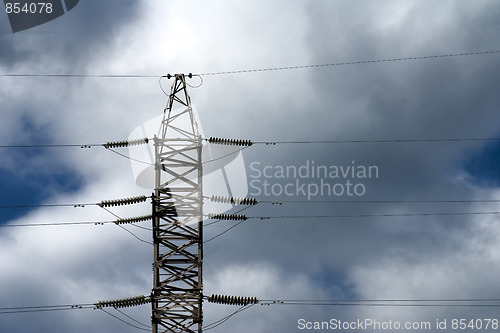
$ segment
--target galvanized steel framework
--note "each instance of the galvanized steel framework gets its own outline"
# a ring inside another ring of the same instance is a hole
[[[203,219],[202,208],[202,174],[201,151],[202,141],[192,110],[189,96],[186,89],[186,83],[184,74],[175,74],[174,80],[159,133],[155,140],[156,179],[153,201],[153,232],[154,250],[152,304],[152,321],[153,333],[162,332],[202,332],[202,306],[203,296],[202,271],[203,249],[202,224]]]

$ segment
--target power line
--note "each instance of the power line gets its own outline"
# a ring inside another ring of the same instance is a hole
[[[323,203],[332,204],[389,204],[398,203],[402,204],[407,203],[500,203],[500,199],[491,199],[451,200],[437,199],[435,200],[258,200],[259,203],[269,203],[275,205],[288,204],[286,203],[294,204],[298,203],[305,204],[325,204]],[[87,206],[98,206],[100,203],[67,203],[63,204],[43,204],[21,205],[0,205],[0,209],[36,208],[51,207],[61,207],[84,208]]]
[[[13,307],[0,307],[0,314],[11,314],[24,313],[43,312],[60,311],[69,310],[86,309],[95,308],[95,304],[85,303],[86,304],[58,305],[53,305],[35,306]]]
[[[62,148],[71,147],[88,148],[100,146],[104,146],[106,144],[40,144],[38,145],[0,145],[0,148]]]
[[[148,165],[153,165],[154,167],[154,163],[140,160],[133,158],[127,155],[121,153],[113,149],[109,148],[108,149],[108,150],[120,156],[130,160],[136,162]]]
[[[456,142],[479,141],[500,141],[500,138],[436,138],[434,139],[384,139],[362,140],[321,140],[299,141],[253,141],[254,144],[274,145],[283,144],[337,144],[360,143],[414,143],[437,142]]]
[[[117,226],[124,230],[138,240],[149,245],[153,245],[153,243],[142,239],[134,233],[120,224],[117,223]],[[118,215],[114,213],[110,210],[103,206],[101,206],[102,208],[117,218],[118,218],[118,222],[119,221],[124,219]],[[133,225],[135,224],[130,224]]]
[[[158,78],[159,75],[143,75],[125,74],[121,75],[113,74],[78,74],[62,73],[60,74],[0,74],[0,77],[24,78],[25,77],[40,77],[63,78],[125,78],[129,79],[144,78]]]
[[[397,203],[401,204],[408,203],[499,203],[500,199],[481,199],[473,200],[475,199],[467,200],[447,200],[438,199],[434,200],[258,200],[259,203],[270,203],[274,205],[280,205],[284,203],[303,203],[320,204],[324,203],[333,204],[390,204]]]
[[[434,200],[258,200],[259,203],[269,203],[274,205],[303,203],[306,204],[325,204],[323,203],[332,204],[390,204],[397,203],[401,204],[408,203],[500,203],[500,199],[471,199],[455,200],[438,199]],[[100,203],[67,203],[63,204],[43,204],[21,205],[0,205],[0,209],[36,208],[49,207],[61,207],[84,208],[87,206],[98,206]],[[210,199],[207,196],[206,199]]]
[[[4,209],[17,208],[15,209],[22,208],[32,208],[51,207],[68,207],[79,208],[83,208],[86,206],[98,205],[98,203],[84,203],[86,204],[80,203],[82,204],[43,204],[23,205],[0,205],[0,209]]]
[[[85,225],[98,225],[111,224],[111,223],[115,224],[117,222],[115,221],[82,221],[80,222],[63,222],[41,223],[19,224],[0,224],[0,228],[15,227],[32,227],[53,226],[64,226]]]
[[[222,318],[203,327],[203,330],[206,331],[213,329],[221,325],[235,315],[255,305],[256,304],[250,304],[242,306],[232,313]]]
[[[248,219],[259,219],[263,220],[276,219],[293,219],[300,218],[298,219],[321,218],[355,218],[378,217],[403,217],[426,216],[446,216],[469,215],[496,215],[500,214],[500,211],[491,211],[487,212],[448,212],[426,213],[405,213],[383,214],[365,214],[341,215],[343,214],[335,215],[300,215],[278,216],[244,216],[245,220]],[[215,223],[220,221],[216,221]]]
[[[355,306],[378,307],[500,307],[500,299],[488,299],[483,299],[408,299],[386,300],[382,299],[378,300],[374,299],[368,300],[304,300],[259,300],[259,304],[264,305],[289,305],[312,306]]]
[[[126,324],[134,328],[145,331],[149,331],[152,329],[148,328],[148,329],[140,327],[128,322],[125,320],[107,311],[102,308],[99,309],[101,310],[105,313]],[[143,325],[142,323],[141,325]]]
[[[420,60],[469,56],[479,55],[496,54],[500,53],[500,50],[492,50],[488,51],[455,53],[436,55],[419,56],[392,58],[368,60],[354,61],[321,64],[288,66],[263,68],[213,72],[194,74],[194,76],[209,76],[246,73],[264,72],[290,70],[345,66],[349,65],[372,64],[377,63],[396,62]],[[69,78],[91,78],[132,79],[168,77],[164,75],[136,74],[73,74],[69,73],[53,74],[21,74],[11,73],[9,74],[0,74],[0,77],[22,78],[29,77]]]
[[[348,307],[352,306],[373,307],[496,307],[500,307],[500,299],[496,298],[476,298],[472,299],[350,299],[312,300],[259,300],[254,304],[247,304],[242,306],[230,314],[214,322],[203,327],[205,331],[218,327],[237,314],[257,304],[270,306],[271,305],[284,305],[307,306],[339,306]]]
[[[57,148],[74,147],[78,147],[83,149],[86,148],[99,147],[103,147],[107,149],[112,150],[111,148],[126,147],[147,144],[152,139],[146,138],[142,138],[144,139],[139,139],[135,140],[110,142],[95,144],[97,143],[91,144],[42,144],[32,145],[34,144],[26,145],[22,145],[18,144],[12,145],[0,145],[0,148]]]
[[[279,67],[255,69],[238,70],[230,71],[212,72],[200,74],[201,76],[234,74],[245,73],[260,72],[275,71],[299,69],[317,68],[324,67],[342,66],[351,65],[368,64],[388,62],[392,62],[407,61],[428,59],[443,58],[467,56],[479,55],[494,54],[500,53],[500,50],[494,50],[492,51],[473,52],[461,53],[434,55],[422,56],[406,57],[394,58],[371,60],[353,61],[333,63],[309,65],[293,66]]]
[[[238,226],[244,222],[248,219],[258,219],[262,220],[279,219],[293,219],[298,218],[302,219],[321,218],[358,218],[381,217],[403,217],[426,216],[443,216],[466,215],[489,215],[500,214],[500,212],[451,212],[449,213],[418,213],[384,214],[369,214],[347,215],[333,215],[301,216],[276,216],[248,217],[231,226],[218,234],[203,242],[206,243],[211,241],[225,234],[234,228]],[[205,224],[205,227],[223,221],[219,219],[213,222]]]
[[[301,305],[336,305],[363,304],[371,306],[380,306],[377,304],[385,304],[395,306],[407,306],[409,302],[415,305],[422,304],[421,306],[434,306],[434,303],[440,303],[439,306],[454,306],[463,304],[465,306],[500,306],[500,298],[434,298],[430,299],[315,299],[317,300],[299,299],[294,300],[286,299],[260,299],[257,304],[270,305],[290,304]],[[0,314],[24,313],[46,311],[76,310],[81,309],[96,309],[96,303],[81,303],[77,304],[50,305],[30,306],[6,307],[0,307]],[[141,325],[148,326],[139,322]],[[135,320],[129,317],[131,320]],[[124,315],[128,317],[125,313]]]
[[[92,309],[97,309],[96,304],[85,303],[87,304],[65,305],[55,305],[35,306],[13,307],[4,307],[0,308],[0,315],[5,314],[19,314],[43,312],[65,311],[69,310]],[[142,328],[128,322],[119,317],[108,312],[102,308],[99,309],[103,311],[109,315],[123,322],[128,325],[141,330],[145,330],[149,331],[150,327],[136,320],[118,309],[114,309],[126,317],[148,329]]]
[[[247,219],[259,219],[263,220],[278,219],[299,219],[322,218],[356,218],[379,217],[403,217],[426,216],[448,216],[471,215],[496,215],[500,214],[500,211],[491,211],[487,212],[450,212],[428,213],[405,213],[383,214],[365,214],[343,215],[306,215],[298,216],[300,215],[280,216],[252,216],[244,217]],[[116,224],[121,220],[114,221],[92,221],[70,222],[35,223],[25,224],[0,224],[0,227],[29,227],[52,226],[63,226],[86,225],[93,225]],[[207,223],[209,225],[220,222],[219,221]]]
[[[284,299],[280,300],[272,299],[263,299],[259,300],[259,303],[266,302],[275,302],[279,303],[284,302],[500,302],[500,298],[449,298],[409,299],[399,298],[397,299],[325,299],[318,299],[314,300],[300,299],[296,300]]]
[[[384,139],[350,140],[320,140],[298,141],[252,141],[253,144],[273,145],[286,144],[336,144],[359,143],[413,143],[436,142],[448,142],[487,141],[500,141],[500,138],[435,138],[433,139]],[[13,145],[0,145],[0,148],[53,148],[76,147],[82,148],[105,147],[106,143],[102,144],[52,144],[30,145],[21,145],[17,144]],[[235,151],[221,157],[211,160],[202,162],[207,163],[221,159],[235,153]],[[107,149],[124,157],[131,159],[129,156],[123,155],[108,147]],[[151,164],[150,162],[138,161],[142,163]],[[241,150],[248,148],[248,146],[240,149]]]
[[[500,211],[491,211],[489,212],[451,212],[429,213],[405,213],[383,214],[365,214],[343,215],[316,215],[306,216],[308,215],[300,216],[264,216],[246,217],[249,219],[259,219],[263,220],[274,219],[314,218],[355,218],[378,217],[403,217],[426,216],[446,216],[469,215],[496,215],[500,214]]]
[[[69,222],[60,222],[42,223],[38,223],[16,224],[0,224],[0,228],[15,227],[32,227],[55,226],[64,226],[87,225],[96,225],[115,224],[120,225],[120,220],[117,220],[113,221],[91,221]],[[137,223],[139,222],[135,222],[133,223]]]
[[[115,308],[116,311],[120,313],[124,316],[135,322],[140,325],[143,326],[149,330],[151,330],[151,326],[146,324],[142,323],[128,315],[122,311],[117,308]]]
[[[21,205],[0,205],[0,208],[25,208],[48,207],[64,207],[83,208],[87,206],[99,206],[102,208],[115,206],[121,206],[139,203],[147,200],[147,198],[151,198],[151,196],[140,195],[142,196],[139,196],[122,199],[108,200],[104,200],[98,203],[74,203],[52,204],[43,204]],[[111,211],[107,211],[114,215]]]
[[[500,308],[500,299],[496,298],[472,298],[470,299],[350,299],[312,300],[278,300],[274,299],[264,300],[259,300],[257,304],[264,305],[284,305],[307,306],[351,306],[374,307],[489,307]],[[0,314],[13,314],[43,312],[84,309],[97,309],[95,304],[85,303],[87,304],[69,305],[35,306],[21,307],[6,307],[0,308]],[[251,307],[256,304],[249,304],[241,307],[230,314],[214,322],[205,326],[203,330],[210,330],[223,324],[228,320],[237,314]],[[117,309],[121,314],[144,327],[137,326],[101,308],[105,313],[130,326],[140,330],[149,331],[149,326],[138,321]]]
[[[207,240],[206,240],[202,243],[206,243],[211,241],[219,237],[228,232],[232,229],[236,227],[246,221],[242,220],[244,221],[241,221],[228,228],[224,231],[212,237]],[[219,220],[216,222],[220,221],[222,220]]]

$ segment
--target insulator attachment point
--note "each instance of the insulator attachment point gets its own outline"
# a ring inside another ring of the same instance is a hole
[[[133,204],[134,204],[147,201],[147,197],[144,195],[140,196],[134,197],[129,198],[113,200],[105,200],[98,204],[101,207],[106,207],[119,206]]]
[[[211,213],[207,215],[210,219],[227,220],[238,220],[240,221],[247,220],[247,218],[245,215],[231,214],[215,214]]]
[[[145,215],[143,216],[135,217],[131,218],[119,219],[114,222],[114,223],[118,225],[121,224],[129,224],[134,223],[151,220],[154,217],[151,215]]]
[[[254,205],[258,204],[258,201],[254,198],[245,198],[229,197],[216,195],[212,195],[210,199],[213,202],[225,203],[229,203],[235,205]]]
[[[226,145],[245,146],[251,146],[254,144],[251,140],[233,139],[210,137],[208,140],[209,143],[216,144]]]
[[[241,297],[235,296],[219,295],[213,294],[207,298],[208,302],[222,304],[234,305],[238,305],[245,306],[251,304],[255,304],[259,303],[259,300],[255,297]]]
[[[144,304],[149,303],[151,302],[151,298],[148,296],[140,295],[142,296],[138,296],[120,299],[113,300],[101,301],[95,304],[93,305],[95,305],[97,309],[102,309],[104,307],[110,307],[119,308],[135,306]]]
[[[135,140],[127,141],[107,142],[109,143],[104,144],[104,146],[106,149],[122,147],[134,146],[137,145],[146,144],[150,141],[149,140],[148,138],[142,138],[144,139],[139,139]]]

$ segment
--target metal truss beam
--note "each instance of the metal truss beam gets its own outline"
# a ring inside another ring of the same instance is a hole
[[[201,150],[202,142],[192,110],[189,96],[187,92],[184,74],[175,74],[172,86],[161,127],[155,140],[156,182],[153,200],[153,236],[154,248],[152,304],[152,319],[153,333],[164,332],[202,332],[202,307],[203,295],[202,272],[203,249],[202,224],[203,219],[202,208],[202,175]]]

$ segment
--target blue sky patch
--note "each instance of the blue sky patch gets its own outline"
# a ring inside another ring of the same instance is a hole
[[[82,180],[72,171],[60,166],[48,159],[47,160],[47,167],[40,171],[34,172],[19,172],[19,170],[10,170],[0,169],[0,182],[2,185],[2,190],[0,193],[0,206],[27,206],[40,204],[44,202],[55,193],[70,193],[78,190],[82,184]],[[19,217],[29,212],[32,208],[0,208],[0,224],[2,224]]]
[[[500,142],[496,142],[488,144],[480,151],[465,163],[464,168],[473,178],[473,182],[479,185],[487,187],[496,187],[500,186]]]

